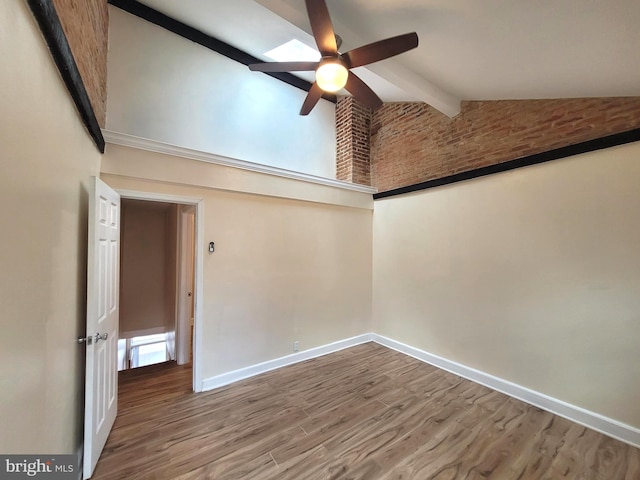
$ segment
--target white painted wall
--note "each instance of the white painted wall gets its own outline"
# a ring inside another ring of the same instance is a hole
[[[110,24],[108,67],[107,129],[219,155],[335,179],[335,105],[322,99],[308,117],[297,115],[307,93],[263,74],[252,72],[245,66],[114,7],[109,6]]]
[[[640,187],[640,142],[413,194],[376,201],[374,219],[373,294],[374,332],[631,425],[640,428],[640,347]]]
[[[48,49],[25,1],[11,0],[0,2],[0,103],[0,201],[3,205],[0,241],[0,315],[2,332],[0,336],[0,452],[7,454],[76,454],[82,442],[84,379],[84,347],[77,344],[76,338],[84,333],[86,288],[87,213],[90,176],[99,173],[100,154],[87,133],[55,66]]]
[[[299,341],[301,351],[369,332],[371,324],[371,278],[372,200],[369,194],[250,172],[124,147],[107,145],[101,177],[114,188],[204,199],[204,242],[215,241],[215,254],[204,253],[203,338],[203,379],[293,353],[293,341]],[[153,169],[143,167],[150,164],[156,165]],[[250,189],[246,193],[232,190]]]

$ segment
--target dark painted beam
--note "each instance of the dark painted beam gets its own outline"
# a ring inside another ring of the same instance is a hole
[[[59,18],[51,0],[26,0],[40,28],[63,80],[73,100],[85,126],[100,152],[104,154],[105,142],[92,106],[63,29]]]
[[[590,152],[625,144],[640,141],[640,128],[591,140],[508,161],[448,176],[374,194],[374,199],[379,199],[428,189],[507,171]]]
[[[108,3],[140,18],[150,22],[184,38],[199,44],[243,65],[249,65],[255,63],[263,63],[261,60],[231,45],[170,17],[135,0],[108,0]],[[287,72],[262,72],[306,92],[311,88],[311,83]],[[337,103],[337,96],[325,94],[323,98],[334,103]]]

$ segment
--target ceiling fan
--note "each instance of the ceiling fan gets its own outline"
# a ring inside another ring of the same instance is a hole
[[[344,88],[348,91],[361,103],[374,110],[382,105],[382,100],[358,77],[350,69],[370,64],[405,52],[418,46],[418,35],[414,32],[389,38],[353,49],[344,53],[339,53],[341,40],[335,33],[325,0],[305,0],[307,10],[314,38],[322,57],[319,62],[267,62],[248,65],[252,71],[269,72],[315,71],[316,79],[309,91],[299,114],[307,116],[325,92],[334,93]]]

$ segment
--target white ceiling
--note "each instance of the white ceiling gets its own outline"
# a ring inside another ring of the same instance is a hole
[[[460,100],[489,100],[621,96],[640,96],[640,0],[327,0],[335,30],[343,39],[342,51],[385,38],[413,31],[419,33],[420,45],[418,49],[355,71],[386,101],[425,101],[451,117],[458,113]],[[314,46],[303,0],[156,0],[140,0],[145,4],[265,60],[263,53],[293,38]]]

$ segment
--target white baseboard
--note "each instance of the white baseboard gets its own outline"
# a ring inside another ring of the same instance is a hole
[[[211,390],[241,380],[273,370],[314,358],[318,357],[354,346],[372,341],[372,334],[364,334],[358,336],[335,342],[322,346],[313,348],[282,357],[205,379],[202,383],[202,391]]]
[[[382,345],[427,363],[515,398],[542,409],[560,416],[636,447],[640,449],[640,429],[554,398],[511,382],[461,364],[449,360],[377,334],[370,334],[371,340]]]
[[[442,369],[510,396],[634,446],[640,449],[640,429],[634,427],[511,382],[478,370],[374,333],[369,333],[350,338],[275,359],[205,379],[202,383],[202,391],[210,390],[289,365],[321,356],[364,343],[372,341]]]

